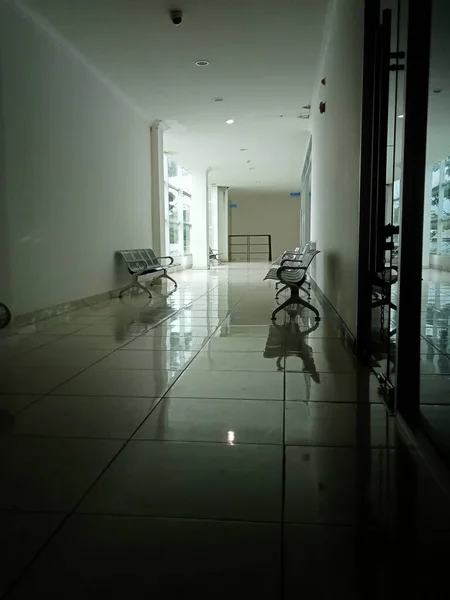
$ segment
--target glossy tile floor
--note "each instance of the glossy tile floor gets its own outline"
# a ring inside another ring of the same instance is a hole
[[[130,597],[233,599],[330,598],[387,598],[412,589],[414,598],[448,598],[448,588],[439,585],[446,572],[433,559],[448,562],[450,523],[446,499],[431,478],[400,443],[394,423],[381,404],[370,372],[360,367],[346,347],[338,320],[313,297],[323,316],[318,324],[304,311],[281,315],[276,325],[269,321],[274,299],[274,283],[262,281],[268,266],[243,264],[202,272],[186,271],[175,275],[181,286],[171,295],[156,294],[150,303],[142,296],[93,305],[31,325],[0,339],[1,368],[0,373],[0,516],[3,548],[7,548],[0,571],[0,596],[12,599]]]

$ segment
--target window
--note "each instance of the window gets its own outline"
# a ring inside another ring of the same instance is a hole
[[[180,256],[190,254],[191,222],[190,216],[191,207],[192,177],[188,171],[177,164],[167,153],[164,160],[165,182],[166,214],[166,238],[168,241],[168,253],[173,256]]]
[[[430,253],[439,254],[450,255],[450,156],[446,159],[434,165],[431,176],[432,178],[431,206],[430,229]]]

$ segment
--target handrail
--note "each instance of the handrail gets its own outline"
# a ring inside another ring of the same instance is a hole
[[[272,260],[272,245],[271,234],[231,234],[228,236],[229,256],[230,262],[233,261],[233,247],[235,250],[235,257],[237,254],[244,255],[247,262],[251,262],[253,256],[260,256],[259,260],[271,262]],[[252,242],[252,238],[266,238],[265,242]],[[244,238],[243,243],[232,243],[234,238]],[[264,250],[260,251],[252,250],[257,246],[263,246]],[[246,249],[241,251],[236,250],[238,246]]]

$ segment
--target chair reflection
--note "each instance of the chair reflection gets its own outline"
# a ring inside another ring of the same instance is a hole
[[[316,383],[320,383],[320,375],[317,371],[315,366],[313,350],[306,342],[307,336],[317,329],[319,325],[318,321],[306,329],[301,330],[299,322],[295,319],[298,313],[289,313],[289,320],[283,324],[273,323],[270,327],[265,349],[263,357],[271,359],[277,357],[277,370],[284,371],[283,361],[285,357],[294,356],[300,358],[303,362],[303,371],[309,398],[309,391],[311,384],[311,380]]]

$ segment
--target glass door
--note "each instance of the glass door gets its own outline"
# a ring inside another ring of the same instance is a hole
[[[421,319],[420,404],[420,419],[426,433],[442,458],[450,465],[450,351],[449,338],[450,316],[450,78],[449,74],[450,56],[450,47],[448,43],[448,25],[450,21],[450,3],[446,0],[434,0],[431,24],[430,57],[428,93],[427,151],[425,170],[425,190],[423,256]]]

